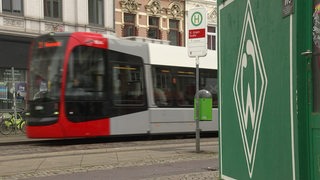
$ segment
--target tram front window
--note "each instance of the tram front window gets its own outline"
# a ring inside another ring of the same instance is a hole
[[[63,60],[65,48],[66,40],[63,38],[58,38],[49,36],[45,36],[39,38],[34,41],[32,49],[30,67],[30,72],[29,92],[28,97],[30,101],[38,100],[41,99],[42,101],[58,99],[60,94],[61,77]]]
[[[52,124],[56,122],[57,118],[55,118],[59,113],[58,104],[60,95],[60,91],[62,72],[62,68],[65,51],[65,48],[67,40],[66,38],[58,37],[54,37],[49,35],[45,35],[35,39],[32,45],[31,50],[31,59],[29,63],[28,92],[27,99],[28,97],[27,107],[30,117],[31,118],[27,117],[28,125],[47,125]],[[53,118],[47,118],[52,116]]]

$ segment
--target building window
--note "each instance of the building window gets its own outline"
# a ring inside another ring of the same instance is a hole
[[[15,14],[18,15],[22,15],[23,11],[22,10],[22,0],[2,0],[2,11],[5,13]]]
[[[44,0],[44,14],[45,18],[47,18],[55,20],[62,20],[62,0]]]
[[[180,41],[179,24],[179,20],[174,20],[170,19],[169,22],[169,28],[170,28],[168,40],[170,41],[170,45],[174,45],[178,46],[180,45]]]
[[[103,26],[104,24],[104,11],[103,13],[104,7],[104,1],[102,0],[88,0],[89,10],[89,23],[95,25]]]
[[[24,102],[26,95],[26,83],[27,75],[26,77],[27,71],[24,69],[14,69],[13,73],[11,68],[0,68],[0,110],[2,109],[11,110],[14,106],[14,97],[12,92],[13,86],[12,79],[12,75],[14,72],[14,78],[15,84],[14,82],[15,90],[15,96],[16,108],[19,109],[25,109],[25,100]]]
[[[137,15],[134,14],[124,13],[124,24],[123,33],[123,37],[132,36],[136,36],[135,20],[135,16]]]
[[[150,16],[149,19],[149,23],[148,38],[156,39],[160,39],[160,34],[159,23],[159,19],[158,17],[154,17]]]
[[[216,27],[210,26],[208,26],[207,33],[207,45],[208,49],[212,50],[216,50]]]

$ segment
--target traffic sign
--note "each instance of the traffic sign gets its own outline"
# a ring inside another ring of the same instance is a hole
[[[195,7],[197,8],[190,9],[188,13],[188,39],[187,43],[188,49],[188,53],[189,57],[201,57],[206,56],[207,52],[207,13],[205,8],[201,7]]]

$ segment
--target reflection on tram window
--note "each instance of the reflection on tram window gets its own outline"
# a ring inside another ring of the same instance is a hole
[[[105,61],[104,50],[98,48],[82,46],[77,46],[79,47],[74,48],[69,58],[68,65],[66,83],[65,100],[66,98],[65,106],[67,114],[68,119],[74,122],[79,122],[104,118],[108,114],[107,88],[105,81]]]
[[[72,55],[70,56],[68,69],[67,82],[67,87],[66,96],[85,96],[89,99],[96,100],[106,96],[104,89],[105,89],[104,84],[104,80],[105,72],[103,56],[103,50],[101,49],[89,47],[79,46],[74,49]]]
[[[143,77],[144,77],[142,59],[139,57],[122,53],[121,52],[109,51],[109,60],[112,60],[112,81],[113,103],[117,106],[141,106],[145,105],[145,92]]]
[[[153,76],[154,96],[154,100],[156,105],[160,107],[193,107],[196,90],[196,77],[195,68],[168,67],[170,66],[153,66],[152,71]],[[205,89],[212,93],[213,100],[213,107],[217,107],[217,80],[216,71],[204,69],[200,69],[200,76],[199,83],[200,89]]]

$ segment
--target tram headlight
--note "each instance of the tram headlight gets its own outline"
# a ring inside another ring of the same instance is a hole
[[[59,113],[59,102],[55,102],[57,103],[54,103],[54,112],[53,113],[54,115],[58,115]]]

